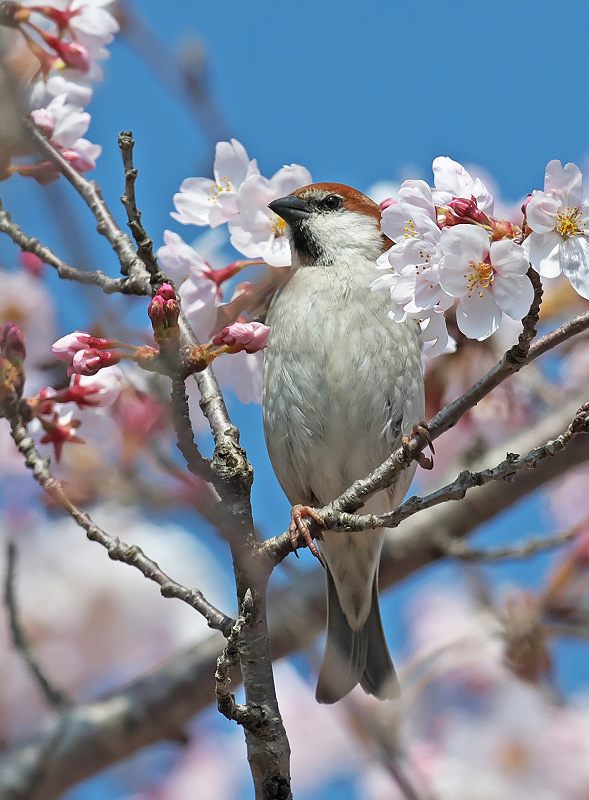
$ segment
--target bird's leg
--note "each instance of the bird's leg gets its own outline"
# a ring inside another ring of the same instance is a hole
[[[426,442],[433,456],[435,453],[433,443],[427,423],[422,421],[414,425],[409,436],[402,436],[402,445],[407,455],[408,459],[414,458],[421,467],[428,470],[432,470],[434,465],[433,458],[426,457],[423,452],[415,453],[410,444],[412,438],[416,436],[421,436]]]
[[[291,520],[288,529],[293,550],[298,558],[297,548],[299,544],[299,539],[302,539],[313,555],[321,561],[322,561],[319,551],[313,540],[307,524],[304,520],[305,517],[313,519],[320,527],[325,527],[325,522],[318,512],[310,506],[295,504],[291,510]],[[319,533],[316,538],[320,538],[321,534]]]

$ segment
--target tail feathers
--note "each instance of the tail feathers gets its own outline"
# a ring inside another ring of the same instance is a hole
[[[316,689],[316,700],[321,703],[334,703],[346,695],[359,683],[365,692],[381,699],[393,699],[399,696],[399,683],[387,647],[380,615],[376,577],[373,584],[371,609],[368,617],[362,628],[356,632],[352,630],[341,608],[333,579],[326,569],[328,610],[327,637],[325,651]]]

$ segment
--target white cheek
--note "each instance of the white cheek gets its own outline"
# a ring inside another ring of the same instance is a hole
[[[318,242],[327,262],[332,262],[342,258],[351,257],[355,254],[361,254],[365,257],[373,252],[375,260],[380,252],[382,239],[379,227],[373,218],[357,212],[344,211],[340,213],[316,215],[308,224],[313,237]]]

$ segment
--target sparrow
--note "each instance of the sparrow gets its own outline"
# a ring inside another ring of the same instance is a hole
[[[300,188],[291,195],[272,201],[268,206],[287,224],[292,254],[291,278],[274,296],[266,317],[270,332],[264,358],[263,414],[266,443],[275,473],[293,508],[294,530],[307,529],[302,516],[318,517],[314,509],[325,505],[384,461],[418,425],[424,414],[423,374],[418,324],[412,319],[400,324],[389,317],[386,294],[371,291],[370,284],[377,275],[375,261],[392,243],[381,231],[379,206],[356,189],[336,183],[317,183]],[[318,540],[327,583],[327,638],[315,696],[320,703],[334,703],[360,683],[364,691],[383,700],[399,696],[398,681],[384,636],[378,601],[378,568],[385,531],[381,529],[350,533],[324,530]],[[393,486],[368,498],[363,511],[378,514],[396,507],[406,493],[416,465],[399,474]]]

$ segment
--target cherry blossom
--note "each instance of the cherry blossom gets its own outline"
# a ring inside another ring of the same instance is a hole
[[[453,337],[449,335],[447,328],[446,320],[443,312],[433,309],[425,313],[420,313],[420,325],[421,329],[420,338],[423,343],[423,355],[427,358],[434,358],[440,355],[456,351],[456,343]]]
[[[563,167],[559,160],[551,160],[546,167],[544,191],[535,190],[526,205],[526,217],[531,233],[524,243],[525,251],[533,267],[544,277],[553,278],[563,272],[576,290],[582,297],[589,299],[589,201],[582,199],[582,173],[574,163],[568,163]]]
[[[31,117],[49,139],[59,148],[73,147],[77,141],[88,129],[90,122],[90,114],[83,111],[82,107],[69,102],[66,93],[53,98],[46,107],[32,110]]]
[[[182,182],[179,193],[175,194],[173,200],[176,211],[171,213],[172,217],[183,224],[208,225],[215,227],[229,220],[238,213],[236,198],[238,190],[248,177],[259,174],[256,160],[250,160],[246,150],[238,140],[232,139],[228,142],[217,142],[213,169],[214,180],[200,177],[188,178]]]
[[[78,374],[80,375],[93,376],[100,370],[106,367],[119,363],[121,355],[115,351],[92,349],[79,350],[75,353],[67,370],[68,375]]]
[[[158,249],[157,256],[166,274],[178,285],[188,278],[198,281],[203,276],[211,271],[211,267],[205,259],[196,249],[185,242],[180,235],[169,230],[165,230],[163,236],[165,244]]]
[[[296,189],[311,182],[311,175],[306,168],[296,164],[283,166],[270,180],[258,174],[246,178],[237,195],[237,207],[239,214],[231,219],[229,223],[231,242],[235,248],[249,258],[260,258],[270,265],[275,267],[290,266],[291,256],[286,222],[267,207],[272,200],[289,194]]]
[[[443,231],[441,241],[444,258],[439,274],[441,287],[450,295],[459,299],[456,315],[458,327],[466,336],[480,340],[485,339],[498,329],[503,312],[513,319],[521,319],[527,313],[533,298],[533,287],[527,275],[528,263],[522,249],[511,240],[506,239],[491,243],[487,232],[481,228],[471,225],[461,225]]]
[[[13,533],[25,557],[19,572],[19,610],[23,626],[41,662],[64,690],[78,697],[91,697],[122,684],[186,647],[196,645],[211,634],[206,622],[185,604],[164,601],[149,581],[128,566],[111,561],[104,552],[94,551],[93,557],[88,557],[88,542],[70,517],[45,515],[28,508],[14,521],[4,514],[2,536]],[[216,560],[201,539],[179,526],[160,519],[153,521],[130,506],[111,502],[93,509],[92,515],[106,530],[123,531],[125,541],[143,548],[171,575],[187,585],[197,584],[212,602],[223,608],[232,600],[231,586]],[[6,615],[0,615],[0,646],[2,650],[0,693],[0,735],[4,741],[15,742],[31,736],[49,711],[29,672],[23,669],[21,656],[12,646]],[[5,546],[0,548],[0,562],[4,559]],[[0,456],[0,470],[8,466]]]
[[[33,369],[39,367],[51,358],[50,342],[55,339],[55,312],[52,298],[43,285],[38,279],[23,271],[11,272],[0,269],[0,282],[2,289],[0,296],[0,324],[7,322],[16,322],[23,333],[27,349],[27,378],[31,387],[39,388],[48,381]]]
[[[75,331],[62,337],[53,343],[51,349],[55,358],[65,361],[69,361],[78,351],[90,348],[102,349],[106,349],[113,346],[113,340],[107,338],[95,337],[88,333],[81,331]]]
[[[270,328],[263,324],[258,322],[245,323],[243,322],[235,322],[225,328],[212,339],[213,344],[218,345],[224,345],[230,347],[232,352],[236,353],[243,350],[247,353],[255,353],[265,348],[267,344]]]
[[[473,179],[469,172],[459,163],[448,157],[441,156],[434,159],[432,166],[434,177],[435,189],[433,193],[433,198],[436,206],[446,206],[455,198],[474,199],[479,210],[487,214],[493,214],[494,200],[493,196],[482,181],[478,178]]]
[[[54,447],[55,457],[58,462],[60,461],[64,445],[70,443],[84,444],[86,441],[77,434],[77,429],[80,425],[80,421],[73,418],[73,411],[70,411],[60,416],[56,411],[50,419],[40,418],[41,424],[45,432],[40,441],[41,444],[50,444]]]

